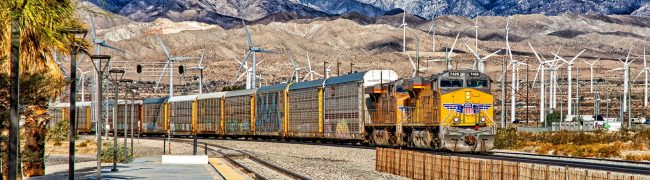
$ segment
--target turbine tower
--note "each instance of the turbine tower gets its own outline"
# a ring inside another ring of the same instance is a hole
[[[646,48],[644,47],[643,59],[644,61],[644,66],[642,70],[637,76],[634,81],[643,73],[644,75],[644,107],[647,108],[648,106],[648,74],[650,70],[650,69],[647,65],[646,56]]]
[[[257,64],[256,54],[259,53],[275,53],[272,51],[266,50],[260,47],[256,47],[253,43],[248,27],[243,19],[242,20],[243,24],[247,42],[249,47],[245,57],[242,61],[243,62],[247,62],[251,54],[252,54],[253,57],[252,62],[252,67],[251,69],[252,73],[251,78],[250,85],[247,84],[247,88],[257,88],[256,82],[257,68]],[[248,63],[241,63],[240,69],[244,69],[243,65]]]
[[[403,11],[403,15],[402,24],[397,28],[403,28],[403,53],[407,52],[406,51],[406,32],[407,24],[405,20],[406,12],[407,11]]]
[[[159,44],[163,51],[166,57],[166,61],[167,61],[165,65],[157,83],[154,89],[157,89],[160,82],[161,81],[166,69],[169,69],[169,98],[174,97],[173,81],[174,72],[173,74],[174,67],[173,69],[173,63],[176,61],[181,61],[193,59],[199,59],[195,57],[174,56],[171,56],[171,55],[168,49],[158,35],[156,35],[156,39],[158,40]]]
[[[537,74],[535,75],[535,79],[533,83],[534,84],[536,83],[538,73],[540,76],[540,122],[545,122],[545,112],[546,114],[545,108],[546,104],[545,103],[546,99],[545,94],[546,94],[545,89],[545,74],[546,68],[545,70],[546,64],[548,64],[553,62],[556,60],[550,61],[547,60],[542,57],[540,57],[536,51],[530,43],[528,43],[535,56],[538,60],[539,61],[539,65],[537,69]]]
[[[627,112],[628,108],[627,99],[628,99],[629,81],[629,72],[631,63],[635,60],[629,60],[629,57],[631,53],[631,47],[630,50],[624,62],[619,59],[623,64],[623,67],[621,68],[616,68],[608,71],[612,71],[623,70],[624,72],[624,80],[623,107],[623,112]]]
[[[590,69],[590,92],[593,93],[593,68],[596,63],[601,59],[599,57],[597,60],[591,63],[588,62],[583,60],[583,62],[589,65]]]
[[[555,53],[552,54],[555,56],[559,59],[563,61],[567,64],[568,83],[567,98],[567,116],[571,116],[572,114],[572,67],[575,61],[585,50],[582,50],[581,52],[572,59],[569,61],[566,60],[557,54]]]
[[[201,52],[200,62],[199,62],[198,66],[190,68],[187,69],[190,70],[199,70],[200,72],[199,93],[200,94],[204,93],[203,92],[203,71],[206,67],[203,65],[204,57],[204,52]]]

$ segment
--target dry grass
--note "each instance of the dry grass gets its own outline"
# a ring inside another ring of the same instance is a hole
[[[642,161],[642,160],[646,161],[650,161],[650,154],[645,154],[639,155],[633,154],[629,154],[624,157],[625,160],[636,161]]]
[[[650,146],[650,129],[635,131],[608,132],[604,131],[586,132],[570,132],[566,131],[560,132],[531,133],[523,132],[517,132],[513,129],[504,129],[499,131],[496,144],[498,148],[530,152],[534,152],[540,154],[548,154],[581,157],[621,158],[637,158],[642,159],[646,157],[645,155],[625,155],[624,157],[625,152],[634,151],[647,151]]]
[[[79,140],[75,142],[76,146],[76,154],[85,154],[89,155],[96,154],[97,149],[96,142],[93,140]],[[45,150],[47,154],[67,154],[69,150],[68,147],[68,143],[62,143],[58,141],[48,141],[45,145]]]

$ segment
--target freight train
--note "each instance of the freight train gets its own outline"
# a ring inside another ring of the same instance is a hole
[[[403,146],[432,149],[443,149],[462,152],[485,152],[493,148],[495,132],[493,109],[493,97],[490,91],[491,79],[485,74],[472,70],[450,70],[428,77],[400,79],[393,70],[372,70],[368,71],[352,73],[340,76],[303,82],[277,84],[253,89],[180,96],[151,98],[145,99],[133,105],[123,101],[117,102],[117,130],[122,133],[124,128],[130,129],[129,121],[124,122],[124,116],[135,119],[134,130],[144,135],[158,135],[162,134],[210,136],[241,138],[306,139],[321,141],[344,141],[386,146]],[[78,132],[93,132],[94,122],[91,122],[89,103],[78,103],[79,113],[85,115],[77,117]],[[54,118],[53,122],[60,121],[66,118],[69,105],[59,104],[51,107]],[[110,126],[114,118],[107,118]],[[115,106],[109,103],[109,108]]]

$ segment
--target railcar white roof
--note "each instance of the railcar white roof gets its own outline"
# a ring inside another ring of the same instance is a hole
[[[86,102],[76,102],[76,106],[83,107],[91,106],[91,103],[93,103],[88,101]]]
[[[257,89],[258,88],[253,88],[255,89],[247,89],[243,90],[229,91],[226,93],[225,97],[231,97],[238,96],[251,95],[255,93]]]
[[[396,80],[399,79],[399,76],[395,71],[391,70],[370,70],[365,73],[363,79],[363,86],[366,87],[373,86],[380,83],[388,83]]]
[[[196,99],[197,95],[186,95],[184,96],[175,96],[171,98],[170,98],[168,102],[179,102],[194,101]]]
[[[68,108],[70,107],[70,103],[57,103],[52,107],[58,108],[62,108],[66,107]]]
[[[206,93],[197,95],[197,99],[199,100],[206,99],[219,98],[223,97],[226,93],[227,92],[215,92],[211,93]]]

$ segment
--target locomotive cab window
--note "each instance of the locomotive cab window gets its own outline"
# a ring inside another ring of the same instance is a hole
[[[467,82],[467,87],[478,88],[488,88],[489,84],[488,80],[484,79],[468,79]]]
[[[444,79],[440,80],[440,87],[443,88],[450,88],[463,87],[463,80],[461,79]]]

